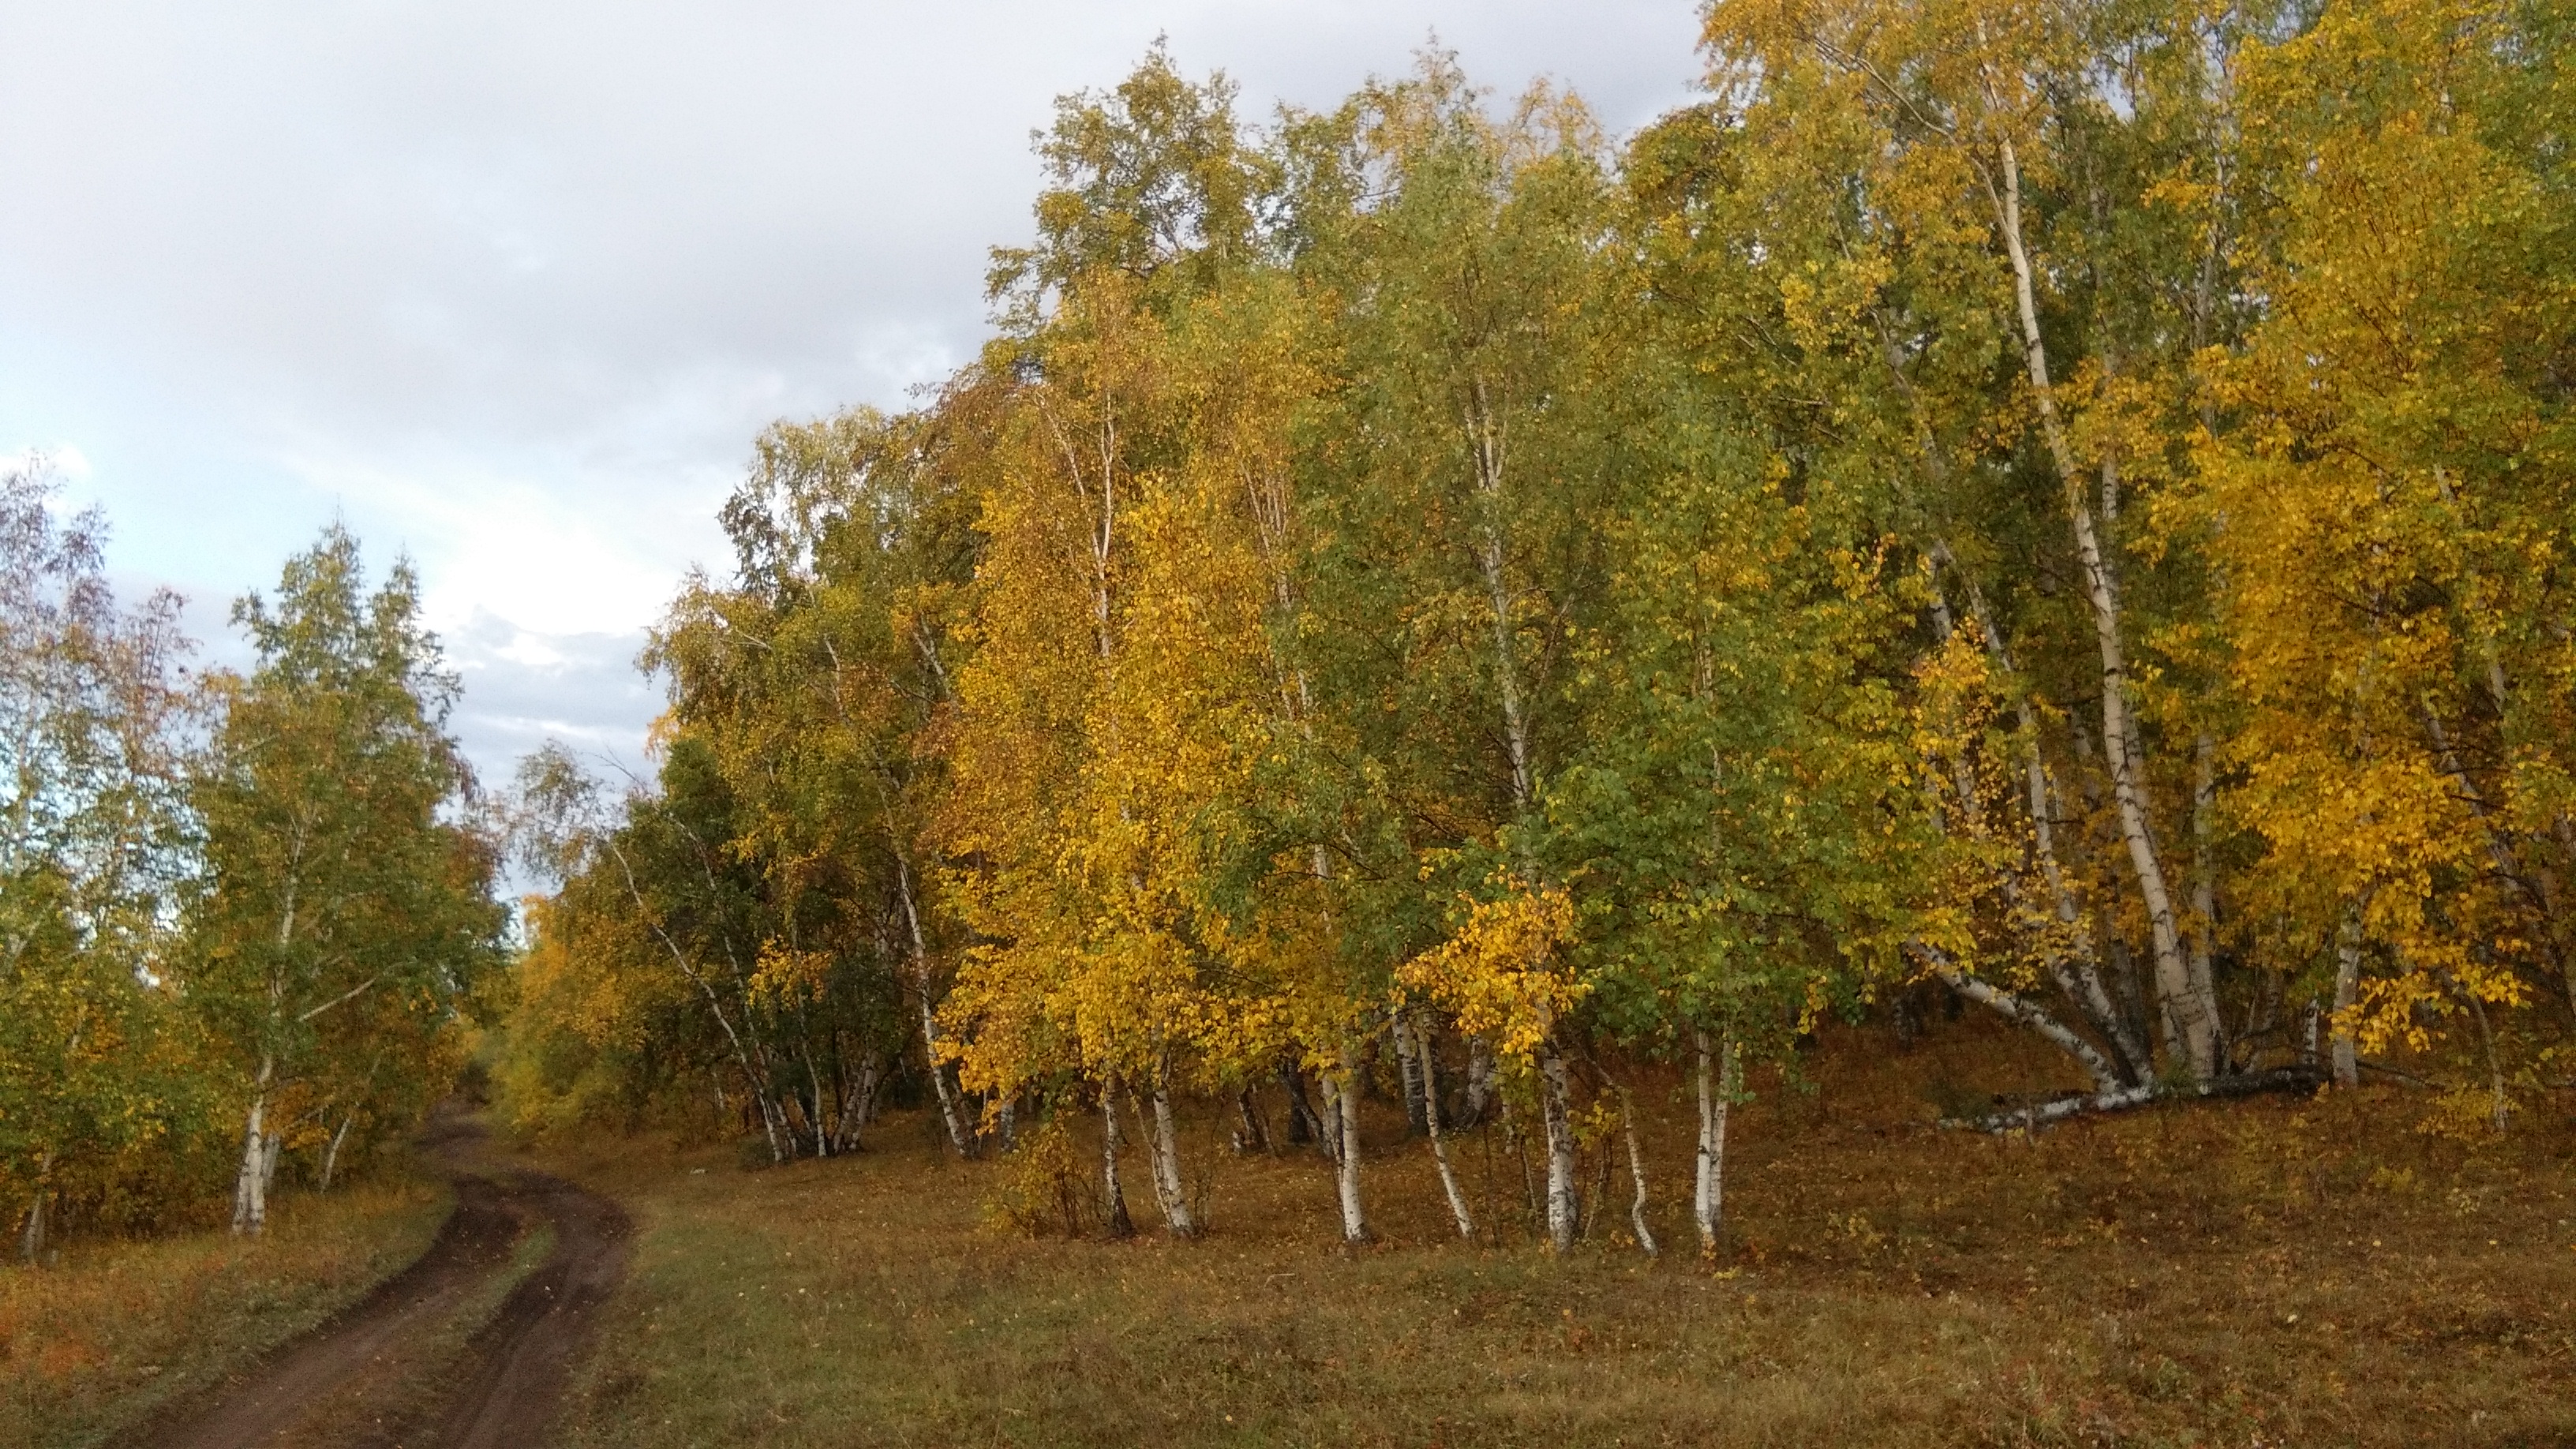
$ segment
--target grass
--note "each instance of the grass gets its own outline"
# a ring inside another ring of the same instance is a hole
[[[104,1443],[172,1399],[201,1388],[319,1323],[423,1252],[447,1209],[446,1190],[426,1180],[398,1174],[323,1196],[297,1194],[280,1199],[264,1237],[244,1241],[219,1230],[145,1240],[95,1239],[65,1244],[59,1263],[40,1269],[0,1267],[0,1449],[64,1449]]]
[[[1327,1170],[1311,1156],[1228,1157],[1214,1118],[1193,1125],[1214,1219],[1204,1242],[1031,1239],[986,1225],[1010,1167],[945,1160],[927,1118],[893,1115],[864,1156],[746,1172],[730,1149],[607,1143],[548,1162],[624,1199],[639,1225],[634,1271],[579,1387],[565,1436],[571,1445],[1680,1444],[2526,1444],[2576,1441],[2576,1138],[2561,1103],[2527,1112],[2507,1140],[2475,1144],[2416,1131],[2427,1099],[2393,1090],[2176,1107],[2075,1123],[2030,1140],[1938,1131],[1929,1124],[1976,1068],[1983,1088],[2040,1086],[2054,1068],[1970,1019],[1905,1052],[1879,1037],[1829,1040],[1810,1096],[1771,1082],[1737,1120],[1726,1249],[1704,1261],[1683,1240],[1688,1140],[1678,1083],[1640,1074],[1666,1256],[1650,1261],[1607,1232],[1562,1261],[1538,1252],[1519,1219],[1519,1169],[1485,1133],[1461,1142],[1464,1172],[1500,1237],[1473,1247],[1450,1238],[1426,1152],[1388,1106],[1368,1130],[1370,1211],[1384,1240],[1355,1254],[1338,1247]],[[1141,1218],[1152,1218],[1140,1162],[1131,1180]],[[1625,1221],[1624,1169],[1609,1218]]]

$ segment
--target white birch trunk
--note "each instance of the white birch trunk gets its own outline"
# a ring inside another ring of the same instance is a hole
[[[1349,1244],[1365,1243],[1371,1236],[1363,1208],[1360,1189],[1361,1158],[1359,1133],[1356,1053],[1347,1038],[1341,1047],[1339,1080],[1330,1079],[1337,1141],[1337,1189],[1344,1239]]]
[[[47,1227],[46,1216],[50,1189],[41,1187],[32,1194],[26,1215],[21,1243],[21,1261],[29,1267],[39,1266],[45,1247]]]
[[[1392,1020],[1390,1033],[1398,1059],[1400,1086],[1406,1105],[1409,1131],[1420,1132],[1427,1130],[1424,1118],[1423,1069],[1421,1060],[1422,1048],[1406,1014],[1398,1011]],[[1436,1112],[1436,1102],[1431,1109]]]
[[[283,1139],[281,1133],[271,1132],[265,1136],[262,1146],[260,1165],[260,1202],[263,1221],[266,1213],[266,1204],[273,1191],[276,1170],[282,1154]]]
[[[1135,1229],[1125,1201],[1119,1168],[1120,1130],[1117,1108],[1117,1083],[1114,1074],[1104,1078],[1101,1095],[1103,1134],[1103,1181],[1104,1203],[1108,1230],[1116,1237],[1130,1237]]]
[[[1550,1049],[1540,1059],[1541,1094],[1547,1159],[1546,1190],[1546,1224],[1551,1250],[1562,1255],[1572,1248],[1579,1225],[1579,1191],[1577,1183],[1577,1157],[1571,1118],[1571,1092],[1565,1058]]]
[[[1167,1088],[1158,1070],[1150,1096],[1152,1110],[1149,1149],[1158,1203],[1171,1236],[1186,1239],[1196,1237],[1198,1228],[1188,1200]]]
[[[1696,1033],[1696,1079],[1699,1121],[1694,1197],[1694,1219],[1705,1255],[1716,1253],[1723,1225],[1724,1168],[1728,1115],[1736,1084],[1736,1046],[1731,1036],[1725,1037],[1713,1058],[1708,1032]]]
[[[898,855],[898,886],[909,934],[912,970],[926,1065],[932,1078],[941,1117],[953,1150],[962,1158],[974,1156],[974,1134],[965,1121],[958,1092],[940,1055],[938,1030],[931,1000],[931,976],[926,943],[910,881],[908,862]]]
[[[1659,1255],[1659,1248],[1646,1217],[1648,1186],[1631,1094],[1624,1086],[1619,1091],[1623,1137],[1633,1188],[1631,1215],[1632,1230],[1639,1248],[1650,1257]]]
[[[325,1153],[320,1176],[319,1191],[326,1194],[330,1191],[335,1176],[336,1162],[346,1136],[354,1121],[355,1110],[345,1114],[342,1123],[333,1134]]]
[[[1319,1071],[1316,1082],[1323,1099],[1323,1109],[1318,1120],[1318,1144],[1330,1162],[1339,1165],[1343,1155],[1343,1144],[1341,1095],[1337,1073]]]
[[[2350,1018],[2351,1009],[2357,1004],[2362,950],[2361,908],[2347,902],[2338,934],[2334,1010],[2330,1024],[2332,1072],[2336,1086],[2347,1089],[2359,1086],[2357,1044]]]
[[[1956,992],[2033,1031],[2076,1058],[2094,1078],[2098,1092],[2114,1093],[2131,1085],[2100,1050],[2031,1001],[1960,971],[1945,954],[1918,942],[1911,945],[1914,954],[1933,966],[1933,974]]]
[[[2172,897],[2152,834],[2151,809],[2140,760],[2136,756],[2116,580],[2100,542],[2084,478],[2055,406],[2045,345],[2036,312],[2033,271],[2022,233],[2018,162],[2012,143],[2005,141],[2000,150],[2001,180],[1996,196],[1999,227],[2011,261],[2026,364],[2045,441],[2061,479],[2100,656],[2102,735],[2122,834],[2148,917],[2160,1010],[2169,1050],[2199,1084],[2215,1074],[2218,1027],[2216,1005],[2195,989]]]
[[[1462,1112],[1458,1125],[1471,1128],[1482,1124],[1496,1101],[1494,1059],[1490,1048],[1482,1036],[1469,1036],[1465,1086],[1462,1095]]]
[[[1441,1120],[1436,1062],[1429,1032],[1417,1033],[1422,1049],[1422,1089],[1425,1099],[1424,1116],[1434,1157],[1455,1224],[1462,1239],[1473,1240],[1476,1231],[1473,1217],[1454,1170]]]
[[[2214,822],[2217,800],[2214,740],[2205,730],[2196,735],[2194,746],[2194,787],[2191,826],[2193,849],[2192,907],[2194,916],[2189,962],[2194,992],[2209,1002],[2216,1003],[2214,968],[2217,901],[2214,847]]]
[[[259,1234],[264,1227],[266,1212],[266,1178],[263,1167],[267,1096],[274,1071],[274,1058],[264,1054],[246,1117],[242,1153],[237,1176],[232,1228],[233,1234]]]
[[[2111,1044],[2130,1085],[2153,1080],[2153,1059],[2105,988],[2089,917],[2080,909],[2057,853],[2054,823],[2059,792],[2042,750],[2039,721],[2027,690],[2014,689],[2017,727],[2023,741],[2026,806],[2033,829],[2033,852],[2049,891],[2056,918],[2072,945],[2072,955],[2052,945],[2044,951],[2052,978]],[[2018,674],[2008,648],[1977,584],[1960,570],[1971,614],[1990,656],[2007,675]],[[1956,762],[1962,806],[1973,823],[1980,812],[1965,757]],[[1945,542],[1933,544],[1935,560],[1955,569],[1956,562]],[[2009,870],[2003,882],[2008,901],[2019,908],[2019,890]]]

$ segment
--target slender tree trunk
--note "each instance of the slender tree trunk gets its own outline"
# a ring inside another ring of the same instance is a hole
[[[1419,1135],[1427,1130],[1424,1114],[1422,1047],[1406,1014],[1397,1011],[1391,1025],[1391,1034],[1398,1060],[1400,1085],[1406,1106],[1409,1132]]]
[[[2506,1132],[2512,1106],[2485,1004],[2472,990],[2455,978],[2452,983],[2468,1004],[2479,1032],[2485,1063],[2489,1072],[2492,1109],[2492,1124],[2498,1134]]]
[[[1120,1126],[1117,1109],[1117,1077],[1113,1074],[1104,1075],[1101,1093],[1101,1104],[1103,1131],[1103,1188],[1107,1227],[1112,1236],[1124,1238],[1134,1234],[1134,1226],[1125,1201],[1119,1168]]]
[[[799,1053],[808,1076],[808,1094],[812,1119],[810,1126],[817,1160],[828,1158],[831,1150],[823,1084],[812,1054],[811,1043],[810,1038],[799,1041]]]
[[[2214,739],[2205,729],[2196,735],[2194,745],[2194,786],[2191,821],[2193,882],[2192,887],[2193,926],[2189,962],[2194,991],[2206,1001],[2216,1003],[2214,969],[2217,916],[2216,870],[2214,833],[2217,800]]]
[[[1729,1110],[1736,1085],[1736,1045],[1731,1035],[1725,1037],[1713,1055],[1708,1032],[1696,1032],[1696,1078],[1699,1118],[1696,1171],[1694,1187],[1694,1217],[1704,1254],[1716,1253],[1723,1224],[1724,1161]]]
[[[745,1075],[747,1088],[758,1107],[773,1164],[783,1163],[788,1155],[781,1140],[776,1105],[771,1101],[764,1053],[756,1053],[757,1041],[747,1043],[721,1002],[721,997],[649,909],[628,860],[612,834],[607,841],[637,911],[666,949],[683,976],[700,990]]]
[[[41,1160],[25,1217],[20,1246],[21,1261],[30,1267],[40,1266],[46,1249],[48,1228],[48,1213],[52,1192],[50,1177],[55,1155],[49,1150]]]
[[[1423,1115],[1440,1178],[1460,1236],[1472,1241],[1475,1234],[1474,1220],[1454,1170],[1441,1120],[1436,1052],[1431,1049],[1431,1039],[1428,1031],[1419,1033],[1423,1066],[1421,1088],[1426,1101]]]
[[[1185,1239],[1197,1237],[1198,1227],[1189,1204],[1164,1070],[1156,1069],[1149,1098],[1152,1109],[1149,1148],[1157,1199],[1170,1235]]]
[[[1571,1118],[1571,1093],[1567,1063],[1562,1055],[1549,1046],[1540,1057],[1541,1094],[1547,1155],[1546,1220],[1551,1249],[1560,1254],[1571,1250],[1580,1224],[1580,1210],[1577,1155]]]
[[[1246,1084],[1238,1092],[1236,1101],[1240,1124],[1237,1134],[1237,1151],[1267,1154],[1271,1148],[1265,1121],[1256,1101],[1254,1089]]]
[[[282,1153],[283,1135],[273,1131],[264,1136],[261,1147],[259,1170],[259,1200],[263,1226],[268,1202],[273,1192],[277,1167]]]
[[[263,1055],[246,1118],[241,1160],[237,1176],[232,1228],[234,1234],[259,1234],[264,1228],[266,1212],[266,1180],[263,1164],[268,1089],[274,1074],[274,1056]]]
[[[2181,937],[2177,914],[2152,832],[2152,811],[2141,760],[2137,758],[2116,577],[2099,538],[2086,484],[2055,406],[2046,349],[2037,315],[2032,266],[2022,234],[2019,169],[2014,148],[2008,140],[2001,146],[1997,217],[2013,270],[2025,359],[2044,438],[2061,479],[2100,658],[2102,736],[2122,833],[2149,922],[2160,1010],[2169,1050],[2197,1082],[2208,1082],[2216,1072],[2218,1026],[2215,1003],[2197,991]]]
[[[1322,1144],[1325,1134],[1322,1122],[1308,1101],[1304,1089],[1302,1071],[1291,1061],[1283,1057],[1277,1068],[1277,1075],[1288,1102],[1288,1117],[1287,1140],[1292,1145]]]
[[[1334,1134],[1338,1141],[1337,1166],[1337,1189],[1344,1239],[1347,1244],[1365,1243],[1371,1236],[1361,1199],[1361,1155],[1359,1133],[1359,1104],[1356,1080],[1358,1069],[1356,1049],[1346,1036],[1341,1046],[1339,1079],[1332,1084],[1331,1096],[1337,1119]]]
[[[2104,985],[2091,922],[2079,905],[2061,863],[2056,842],[2055,819],[2060,793],[2042,750],[2039,720],[2027,689],[2014,689],[2017,728],[2023,743],[2026,804],[2033,832],[2031,851],[2049,892],[2056,920],[2071,942],[2072,952],[2049,941],[2038,948],[2058,986],[2111,1045],[2128,1085],[2153,1080],[2153,1059]],[[1989,655],[2007,676],[2017,674],[2009,649],[1977,583],[1966,575],[1944,541],[1932,545],[1934,562],[1959,573],[1973,621]],[[1981,813],[1968,761],[1962,756],[1953,763],[1962,809],[1972,826],[1979,825]],[[2015,872],[2007,869],[2002,883],[2008,900],[2019,917],[2020,891]],[[1936,619],[1945,638],[1949,631],[1946,600],[1935,592]]]
[[[1343,1120],[1341,1076],[1334,1072],[1318,1072],[1318,1088],[1323,1100],[1323,1109],[1319,1124],[1318,1143],[1330,1162],[1339,1165],[1343,1155]]]
[[[1461,1128],[1472,1128],[1482,1124],[1495,1104],[1495,1065],[1491,1049],[1481,1035],[1467,1036],[1468,1053],[1465,1084],[1462,1094],[1462,1108],[1455,1125]]]
[[[1909,950],[1932,968],[1934,976],[1963,997],[1988,1007],[2008,1020],[2032,1030],[2074,1057],[2094,1078],[2098,1092],[2109,1093],[2130,1086],[2120,1069],[2096,1047],[2030,1000],[1962,972],[1948,955],[1920,941],[1909,943]]]
[[[2357,1042],[2349,1015],[2358,1000],[2358,985],[2362,954],[2362,906],[2346,903],[2337,941],[2337,966],[2331,1034],[2332,1071],[2336,1086],[2348,1089],[2358,1086]]]
[[[852,1145],[857,1146],[857,1131],[874,1123],[879,1110],[881,1089],[887,1077],[883,1061],[875,1050],[871,1049],[862,1055],[859,1081],[851,1114],[856,1126],[852,1135]]]
[[[1659,1256],[1659,1246],[1647,1220],[1648,1184],[1637,1127],[1632,1095],[1624,1085],[1616,1088],[1620,1103],[1622,1135],[1633,1187],[1631,1210],[1632,1231],[1640,1250],[1650,1257]]]
[[[908,862],[898,855],[898,888],[909,934],[912,972],[926,1067],[932,1079],[939,1109],[952,1149],[962,1158],[974,1156],[974,1133],[965,1120],[958,1092],[939,1051],[939,1037],[931,996],[931,973],[926,943],[909,876]]]
[[[355,1110],[345,1114],[342,1122],[331,1138],[325,1153],[320,1176],[319,1191],[326,1194],[330,1191],[336,1173],[336,1162],[346,1136],[354,1121]]]

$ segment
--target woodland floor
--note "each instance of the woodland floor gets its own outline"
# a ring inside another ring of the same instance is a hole
[[[1562,1262],[1537,1251],[1520,1220],[1520,1171],[1484,1133],[1460,1143],[1466,1179],[1501,1236],[1477,1247],[1453,1241],[1424,1146],[1384,1104],[1367,1130],[1369,1204],[1382,1242],[1356,1254],[1338,1248],[1328,1169],[1312,1155],[1230,1156],[1215,1117],[1191,1127],[1212,1221],[1201,1243],[1160,1241],[1141,1161],[1130,1169],[1141,1235],[1131,1242],[1034,1238],[988,1224],[1010,1166],[947,1161],[924,1114],[890,1114],[863,1155],[754,1171],[736,1150],[628,1141],[546,1156],[548,1166],[619,1199],[637,1223],[632,1277],[609,1306],[600,1350],[578,1376],[561,1441],[579,1445],[1690,1444],[2518,1445],[2576,1443],[2576,1102],[2534,1103],[2500,1144],[2421,1133],[2428,1095],[2398,1088],[2169,1107],[2070,1123],[2029,1140],[1936,1130],[1931,1120],[1986,1091],[2044,1086],[2048,1065],[1995,1036],[1969,1018],[1905,1049],[1881,1035],[1833,1037],[1809,1062],[1812,1095],[1757,1078],[1761,1101],[1736,1113],[1726,1250],[1709,1262],[1686,1240],[1687,1104],[1673,1080],[1635,1083],[1659,1115],[1647,1145],[1666,1255],[1651,1262],[1607,1231],[1626,1217],[1624,1167],[1600,1231]]]
[[[323,1196],[284,1196],[264,1238],[238,1240],[219,1227],[146,1240],[72,1237],[49,1268],[0,1267],[0,1449],[60,1449],[121,1441],[116,1436],[165,1404],[208,1391],[230,1375],[326,1320],[423,1252],[447,1215],[451,1195],[436,1179],[398,1169],[377,1181]]]
[[[458,1102],[443,1105],[420,1137],[424,1157],[447,1181],[441,1192],[420,1177],[394,1189],[309,1201],[288,1195],[264,1240],[93,1245],[71,1262],[0,1278],[0,1361],[14,1367],[12,1417],[0,1421],[0,1446],[113,1444],[148,1449],[511,1449],[542,1443],[626,1260],[626,1219],[613,1203],[544,1173],[490,1167],[481,1123]]]

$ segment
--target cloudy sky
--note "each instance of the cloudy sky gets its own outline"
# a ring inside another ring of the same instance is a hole
[[[1160,33],[1188,72],[1221,67],[1243,86],[1245,112],[1332,103],[1372,73],[1399,71],[1434,32],[1482,82],[1508,93],[1541,73],[1577,86],[1620,131],[1690,98],[1696,24],[1692,0],[1446,0],[903,4],[798,0],[347,0],[334,4],[0,0],[0,459],[50,452],[73,497],[108,508],[121,580],[178,587],[219,659],[227,605],[336,515],[383,561],[408,551],[468,690],[458,728],[489,779],[549,734],[635,764],[659,693],[630,668],[644,630],[689,565],[723,558],[712,516],[765,422],[861,401],[893,406],[973,352],[985,247],[1024,239],[1037,177],[1028,142],[1058,93],[1114,83]]]

